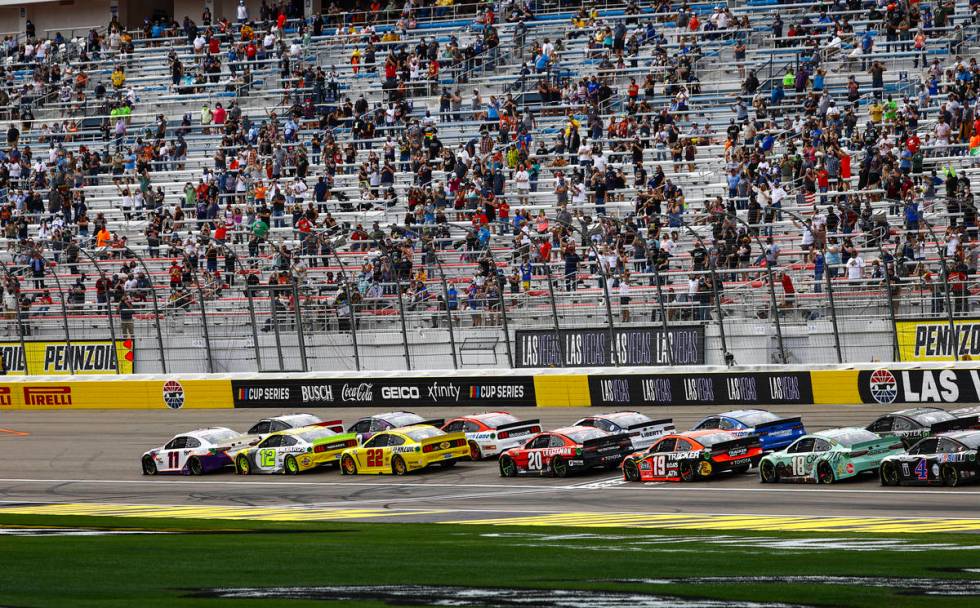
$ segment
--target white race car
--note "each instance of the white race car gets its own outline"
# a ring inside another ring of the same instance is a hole
[[[357,433],[360,443],[364,442],[376,433],[387,430],[421,424],[438,427],[444,424],[444,419],[437,419],[427,420],[414,413],[405,411],[398,411],[378,414],[362,418],[350,426],[346,432]]]
[[[629,434],[634,451],[644,449],[654,443],[660,436],[675,432],[675,427],[672,419],[653,420],[646,415],[633,411],[622,411],[611,413],[594,415],[582,419],[576,422],[574,426],[588,426],[602,429],[612,434]]]
[[[477,460],[496,456],[509,449],[522,445],[530,436],[542,432],[539,420],[520,420],[507,412],[497,411],[464,416],[452,419],[442,426],[442,430],[448,432],[465,432],[470,449],[471,460]]]
[[[164,445],[146,452],[141,458],[143,475],[155,475],[159,473],[197,475],[221,470],[233,466],[233,455],[228,453],[246,447],[238,432],[224,427],[217,427],[197,430],[177,435]]]

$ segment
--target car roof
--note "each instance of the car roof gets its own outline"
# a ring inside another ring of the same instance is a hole
[[[557,434],[566,435],[570,433],[579,433],[583,431],[583,428],[589,428],[606,433],[604,430],[593,427],[585,427],[572,425],[555,429],[550,431],[546,431],[546,433],[550,433]]]
[[[947,437],[955,440],[959,440],[980,434],[980,430],[970,429],[972,430],[960,430],[941,433],[936,436]]]
[[[195,429],[195,430],[175,435],[175,437],[186,436],[200,439],[202,436],[207,435],[216,431],[229,431],[227,432],[238,433],[226,427],[209,427],[207,428]]]
[[[396,416],[409,414],[410,415],[418,415],[413,412],[407,411],[394,411],[371,415],[364,418],[377,419],[385,419]]]
[[[320,425],[304,425],[306,426],[294,427],[283,430],[274,433],[272,434],[291,435],[296,435],[304,433],[314,429],[318,429],[333,430],[326,426]]]
[[[640,415],[645,415],[640,412],[634,411],[619,411],[615,412],[605,413],[588,416],[586,418],[599,418],[610,419],[610,420],[627,416]]]
[[[946,411],[941,408],[933,407],[919,407],[915,408],[910,408],[893,412],[888,415],[899,415],[909,417],[913,417],[917,415],[939,411]]]
[[[412,425],[387,429],[378,433],[389,433],[393,432],[401,434],[405,434],[411,431],[423,429],[433,429],[440,432],[445,433],[442,429],[428,424],[416,424]]]
[[[721,416],[737,419],[748,414],[751,414],[760,412],[764,412],[768,413],[768,410],[754,409],[741,409],[737,410],[732,410],[725,412],[723,412],[716,415]]]
[[[284,414],[277,416],[263,418],[259,421],[276,420],[286,422],[290,422],[305,417],[310,417],[319,419],[316,415],[308,413],[294,413],[290,414]]]
[[[664,438],[671,437],[696,439],[699,437],[710,435],[715,435],[721,433],[727,433],[727,431],[720,429],[702,429],[700,430],[694,430],[671,434],[669,435],[665,435]]]
[[[835,427],[837,428],[832,428],[814,432],[807,435],[804,437],[815,437],[837,441],[840,435],[850,432],[872,432],[863,427]]]
[[[469,415],[458,416],[458,419],[483,420],[490,417],[502,415],[507,415],[514,416],[510,412],[504,411],[490,411]]]

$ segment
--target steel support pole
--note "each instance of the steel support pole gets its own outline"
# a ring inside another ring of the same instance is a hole
[[[357,371],[361,371],[361,363],[360,359],[357,335],[357,322],[355,312],[355,302],[353,301],[349,277],[345,269],[343,262],[337,253],[335,248],[331,246],[330,250],[337,262],[340,270],[341,279],[344,283],[348,306],[350,323],[350,328],[354,353],[355,365]]]
[[[457,357],[457,352],[452,315],[449,305],[448,292],[448,287],[446,279],[442,269],[441,264],[438,264],[441,282],[443,290],[443,295],[450,340],[450,344],[454,369],[459,369],[459,365]]]
[[[253,287],[246,282],[245,289],[248,304],[251,328],[253,339],[254,354],[256,359],[256,371],[262,372],[262,368],[258,334],[255,310],[253,298]]]
[[[834,336],[836,355],[839,364],[843,362],[843,357],[840,339],[840,335],[831,277],[830,276],[829,267],[826,263],[825,257],[825,279],[828,296],[828,301],[831,314],[831,318]]]
[[[163,374],[167,374],[167,368],[164,343],[162,338],[161,319],[156,294],[156,290],[149,270],[143,259],[128,247],[124,249],[135,257],[138,261],[146,274],[147,279],[150,284],[152,305],[154,314],[154,322],[162,370]]]
[[[107,292],[106,297],[107,315],[110,331],[110,335],[113,346],[114,355],[116,351],[116,336],[112,306],[112,300],[111,293]],[[94,257],[84,248],[79,248],[80,252],[91,261],[102,279],[107,281],[106,275]],[[116,375],[121,373],[118,359],[116,365]],[[26,357],[25,359],[25,369],[26,367]],[[18,314],[19,317],[19,309]]]
[[[199,296],[199,306],[203,329],[206,351],[208,373],[214,373],[214,366],[208,322],[207,323],[206,312],[205,298],[198,271],[196,267],[193,267],[193,275]]]
[[[545,264],[546,273],[552,312],[554,333],[559,353],[560,363],[559,367],[566,367],[566,358],[564,346],[561,336],[560,326],[554,289],[552,273],[549,260]]]
[[[892,285],[887,265],[884,260],[884,251],[879,243],[879,250],[882,260],[883,271],[886,285],[889,311],[889,317],[892,330],[893,360],[901,362],[901,356],[898,342],[896,316],[895,313],[895,303],[893,298]]]
[[[294,303],[294,316],[296,327],[299,353],[303,372],[309,372],[305,342],[305,338],[303,334],[302,321],[302,317],[300,301],[300,295],[298,287],[298,282],[294,276],[292,282],[292,292]]]
[[[669,329],[663,297],[662,288],[659,270],[655,262],[653,266],[657,297],[661,320],[664,333],[664,338],[668,344],[667,353],[668,365],[674,366],[673,346]]]
[[[949,339],[952,352],[954,356],[954,360],[958,362],[959,358],[958,348],[959,344],[956,338],[954,315],[950,290],[949,275],[949,271],[944,250],[940,247],[941,252],[940,261],[942,269],[942,275],[944,283],[944,297],[946,302],[947,316],[949,331]]]
[[[18,329],[18,333],[24,370],[24,375],[30,375],[25,340],[25,334],[20,302],[20,297],[21,289],[19,283],[10,271],[8,265],[0,261],[4,273],[8,280],[8,290],[10,284],[14,283],[18,284],[17,292],[15,295],[15,311]],[[4,370],[7,374],[12,370]],[[113,347],[116,343],[113,339]]]

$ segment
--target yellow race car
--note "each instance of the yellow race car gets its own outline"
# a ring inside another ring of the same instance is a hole
[[[343,432],[342,426],[327,426],[335,423],[320,423],[314,425],[274,432],[254,446],[241,450],[235,458],[236,473],[244,475],[267,473],[295,474],[331,463],[336,463],[345,449],[358,445],[357,434]]]
[[[348,475],[361,474],[387,474],[403,475],[411,471],[421,469],[436,463],[445,468],[451,467],[461,460],[469,460],[470,454],[465,434],[461,432],[447,433],[436,427],[422,424],[385,430],[374,435],[361,446],[345,450],[340,457],[341,472]]]

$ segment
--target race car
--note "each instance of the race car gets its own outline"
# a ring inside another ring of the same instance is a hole
[[[870,431],[880,435],[898,437],[906,447],[910,447],[922,438],[944,432],[956,430],[970,429],[978,425],[978,415],[970,415],[959,417],[942,409],[933,407],[918,407],[893,412],[880,417],[866,427]]]
[[[726,431],[702,430],[667,435],[659,439],[646,450],[629,455],[623,461],[622,467],[624,479],[628,481],[692,481],[712,477],[723,472],[744,473],[759,462],[764,453],[758,436],[753,435],[736,437]]]
[[[613,434],[627,433],[630,437],[633,450],[641,450],[652,444],[656,439],[665,434],[674,432],[675,428],[672,419],[653,420],[649,417],[638,412],[630,411],[621,411],[605,414],[594,415],[582,419],[576,422],[574,426],[587,426],[599,428]]]
[[[240,443],[241,434],[224,427],[216,427],[196,430],[178,435],[162,446],[145,452],[141,459],[143,475],[155,475],[159,473],[167,473],[191,475],[198,475],[221,470],[232,465],[233,461],[229,451],[246,447],[246,443]]]
[[[470,452],[465,433],[447,433],[433,425],[425,424],[417,424],[377,432],[360,446],[344,450],[340,460],[342,473],[347,475],[362,474],[387,474],[403,475],[409,472],[425,468],[433,464],[438,464],[443,467],[451,467],[461,460],[469,460]]]
[[[881,484],[885,486],[904,485],[937,485],[956,486],[980,480],[980,430],[964,430],[944,433],[922,439],[910,448],[907,453],[888,457],[881,463],[880,474]]]
[[[339,462],[339,457],[344,450],[358,445],[357,435],[353,433],[340,434],[333,428],[321,424],[280,431],[270,434],[257,445],[241,450],[235,458],[236,473],[246,475],[256,473],[278,473],[295,474],[327,464]]]
[[[807,434],[800,417],[781,418],[777,415],[764,410],[749,409],[747,410],[734,410],[706,417],[693,426],[691,430],[711,430],[716,429],[729,432],[738,437],[753,435],[759,436],[763,450],[767,452],[779,450],[785,448],[798,438]]]
[[[600,468],[616,468],[624,456],[631,451],[630,437],[626,434],[613,435],[599,428],[580,426],[570,426],[538,434],[522,446],[508,450],[501,455],[499,461],[499,469],[501,477],[513,477],[519,475],[551,475],[564,478],[570,474]]]
[[[876,473],[883,459],[892,455],[904,453],[904,445],[894,437],[881,437],[863,428],[836,428],[809,434],[798,439],[786,449],[765,455],[758,466],[762,483],[788,482],[805,483],[832,483],[839,480],[858,476],[865,473]]]
[[[444,423],[444,419],[436,419],[426,420],[412,412],[399,411],[379,414],[362,418],[348,427],[347,432],[357,433],[359,439],[362,443],[375,434],[381,431],[420,424],[441,427]]]
[[[452,419],[442,426],[442,430],[449,432],[464,432],[467,438],[472,460],[476,461],[495,456],[511,448],[519,446],[531,435],[542,432],[538,419],[521,421],[507,412],[499,411],[471,415]]]
[[[342,431],[341,421],[331,421],[327,423],[323,423],[320,418],[311,414],[297,413],[265,418],[261,419],[236,439],[236,443],[242,443],[247,446],[255,446],[270,434],[275,432],[317,424],[325,424],[331,427],[338,427],[334,430]]]

